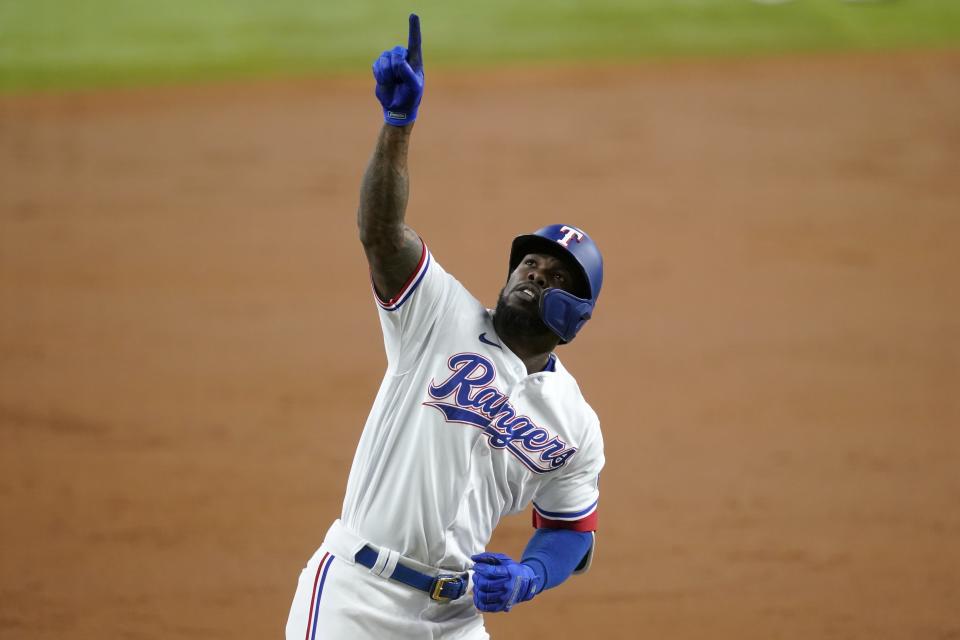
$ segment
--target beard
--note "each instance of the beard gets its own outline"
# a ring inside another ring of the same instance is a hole
[[[498,334],[524,338],[532,338],[541,337],[552,333],[540,317],[539,308],[533,305],[522,307],[511,306],[506,303],[505,288],[500,292],[494,314],[494,324]]]

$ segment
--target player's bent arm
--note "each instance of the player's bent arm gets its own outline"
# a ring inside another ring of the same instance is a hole
[[[423,250],[421,238],[404,222],[409,190],[409,179],[407,167],[408,145],[413,124],[400,127],[384,123],[379,135],[376,147],[363,176],[357,218],[360,239],[369,264],[374,285],[380,297],[385,300],[393,298],[403,287],[418,265]]]

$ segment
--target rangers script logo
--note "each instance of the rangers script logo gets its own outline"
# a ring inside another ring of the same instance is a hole
[[[447,422],[466,424],[481,429],[493,448],[507,450],[534,473],[545,473],[562,467],[577,451],[546,429],[535,424],[528,416],[518,415],[507,396],[491,385],[496,375],[494,365],[480,354],[462,353],[451,357],[447,364],[452,373],[446,380],[428,387],[429,395],[437,401],[423,403],[440,411]],[[453,404],[438,401],[451,397]]]

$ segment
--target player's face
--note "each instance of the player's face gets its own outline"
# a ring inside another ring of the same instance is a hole
[[[573,275],[563,261],[556,257],[545,254],[527,254],[510,275],[501,295],[502,304],[518,309],[530,310],[534,314],[539,315],[540,298],[546,290],[555,287],[572,293],[576,284]]]

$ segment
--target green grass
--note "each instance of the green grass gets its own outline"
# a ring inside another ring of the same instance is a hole
[[[421,0],[407,4],[380,0],[7,0],[0,0],[0,92],[176,82],[271,74],[364,73],[378,51],[406,40],[406,14],[413,9],[422,15],[426,68],[559,60],[622,60],[645,56],[754,54],[806,51],[960,46],[960,0],[893,0],[855,4],[840,0],[799,0],[770,6],[747,0],[495,0],[471,3],[448,0]]]

